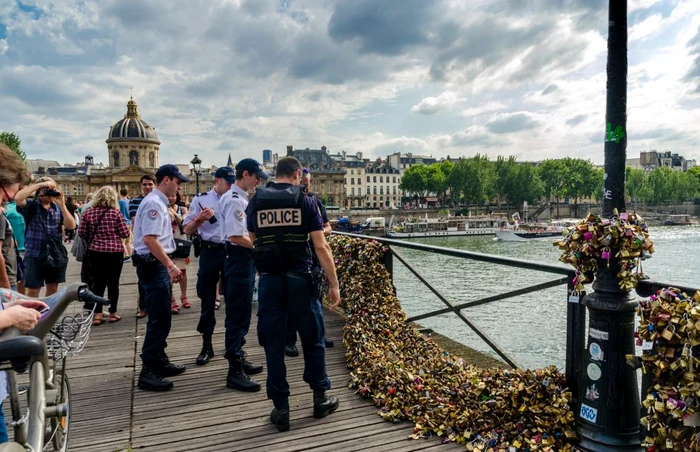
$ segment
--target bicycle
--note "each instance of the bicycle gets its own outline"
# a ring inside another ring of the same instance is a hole
[[[12,442],[0,444],[0,452],[41,451],[53,451],[64,452],[68,450],[71,416],[71,393],[69,380],[66,371],[66,358],[80,354],[86,343],[90,332],[95,310],[80,310],[72,315],[63,315],[73,301],[80,301],[102,307],[109,305],[109,300],[95,295],[82,283],[70,283],[56,294],[40,299],[50,307],[34,328],[23,335],[16,328],[9,328],[0,335],[0,369],[7,372],[14,438]],[[24,373],[28,368],[30,381],[27,396],[27,406],[23,415],[15,373]],[[6,289],[0,289],[0,299],[5,302],[21,299],[34,299]]]

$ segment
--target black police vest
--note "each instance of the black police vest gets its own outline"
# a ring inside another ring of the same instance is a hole
[[[282,189],[262,187],[257,188],[254,198],[257,229],[255,246],[260,249],[253,255],[260,272],[276,273],[308,266],[311,256],[309,243],[308,225],[303,225],[303,210],[305,195],[301,188],[293,186]],[[264,257],[256,259],[255,254],[259,254]],[[276,265],[273,261],[276,256],[279,261]]]

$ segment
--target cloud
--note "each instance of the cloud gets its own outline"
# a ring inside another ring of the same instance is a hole
[[[6,53],[8,51],[9,47],[9,46],[6,39],[0,39],[0,55],[2,55]]]
[[[542,96],[545,96],[558,90],[559,90],[559,87],[555,84],[549,84],[541,93]]]
[[[427,115],[432,115],[442,110],[448,109],[457,103],[466,100],[457,93],[448,90],[436,97],[427,97],[421,100],[418,104],[414,105],[411,109],[412,112]]]
[[[566,124],[570,126],[576,126],[580,124],[587,119],[587,115],[583,114],[581,114],[571,117],[566,120]]]
[[[513,133],[533,129],[539,126],[540,122],[527,113],[521,112],[516,113],[498,114],[486,124],[486,128],[491,132],[499,134]]]
[[[632,41],[645,39],[655,33],[661,26],[663,20],[663,16],[657,13],[650,16],[638,23],[632,26],[629,30],[629,40]]]

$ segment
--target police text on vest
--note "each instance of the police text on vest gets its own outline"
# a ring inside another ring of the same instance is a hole
[[[302,226],[302,220],[301,209],[297,208],[285,208],[283,209],[276,209],[257,211],[257,217],[258,227],[262,228],[264,227],[287,226]]]

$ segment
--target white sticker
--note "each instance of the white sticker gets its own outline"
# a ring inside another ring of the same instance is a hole
[[[653,349],[653,341],[648,341],[646,340],[642,342],[642,344],[641,349],[644,351],[648,351]]]
[[[592,342],[589,347],[590,354],[592,359],[598,361],[603,361],[603,351],[599,344],[594,342]]]
[[[595,384],[590,385],[592,386],[586,388],[586,393],[585,397],[590,400],[595,401],[595,400],[599,399],[600,395],[598,390]]]
[[[590,407],[585,404],[581,404],[580,415],[580,417],[592,423],[596,423],[597,417],[597,409]]]
[[[592,338],[600,340],[608,340],[609,334],[608,332],[604,331],[598,330],[591,328],[589,331],[589,336]]]
[[[600,367],[596,364],[594,363],[590,363],[587,368],[587,374],[589,378],[593,381],[596,381],[600,379],[602,375],[602,371]]]

